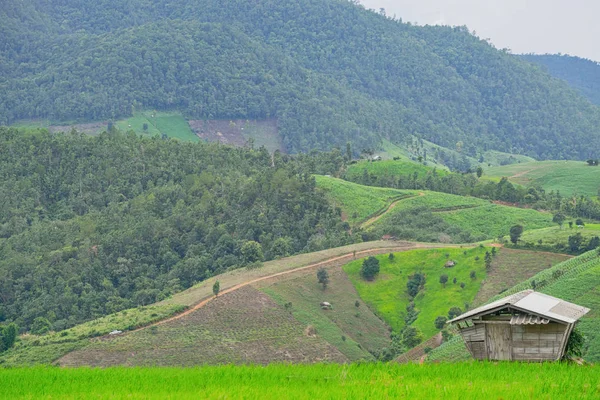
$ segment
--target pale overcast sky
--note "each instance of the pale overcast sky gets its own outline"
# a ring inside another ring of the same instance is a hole
[[[366,7],[378,10],[385,7],[387,15],[395,15],[406,22],[424,24],[466,25],[470,31],[476,31],[480,38],[490,38],[497,48],[509,48],[514,53],[563,53],[600,61],[600,0],[360,0]]]

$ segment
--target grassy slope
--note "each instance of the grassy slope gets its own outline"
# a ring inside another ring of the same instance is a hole
[[[442,218],[452,225],[456,226],[471,233],[476,236],[480,236],[490,238],[496,238],[508,232],[513,225],[520,224],[527,230],[542,228],[547,227],[552,225],[552,215],[547,213],[542,213],[538,211],[530,209],[524,209],[493,204],[481,207],[459,210],[443,213]]]
[[[322,337],[337,348],[352,361],[363,359],[374,359],[369,352],[378,352],[384,348],[389,347],[390,341],[388,327],[363,304],[359,301],[362,306],[356,307],[355,303],[360,297],[343,271],[339,270],[329,270],[330,282],[327,288],[323,289],[318,283],[314,271],[288,280],[271,283],[262,290],[273,298],[278,304],[283,305],[288,302],[292,303],[291,311],[295,318],[307,325],[315,326],[318,335]],[[333,310],[322,310],[319,305],[323,300],[332,304]]]
[[[133,117],[116,122],[116,126],[122,131],[132,130],[141,135],[148,135],[152,136],[164,133],[169,137],[178,139],[184,141],[197,142],[200,140],[192,131],[187,122],[180,113],[158,112],[148,112],[136,112]],[[143,127],[144,122],[148,124],[148,130],[144,132]]]
[[[581,319],[578,325],[587,338],[588,347],[584,357],[588,362],[600,362],[600,258],[596,251],[591,251],[580,256],[555,265],[514,286],[503,293],[488,300],[493,301],[516,292],[530,288],[532,281],[536,281],[536,290],[581,305],[589,307],[592,311]],[[470,358],[461,338],[458,336],[449,342],[436,349],[430,354],[428,359],[434,361],[449,361],[464,360]]]
[[[364,221],[369,217],[387,208],[394,200],[417,194],[411,191],[382,188],[375,188],[356,184],[339,179],[325,176],[315,176],[316,180],[317,186],[325,191],[330,202],[340,207],[350,223],[356,223]]]
[[[148,329],[139,330],[123,336],[95,342],[84,348],[70,353],[60,360],[61,366],[109,366],[113,365],[146,366],[190,366],[206,364],[240,363],[263,364],[271,362],[344,362],[348,359],[320,336],[310,336],[305,333],[306,325],[298,321],[287,311],[261,292],[248,286],[234,292],[223,294],[203,307],[178,319],[166,322]]]
[[[347,179],[354,181],[356,179],[361,177],[365,170],[370,174],[378,176],[387,176],[412,175],[416,172],[418,176],[425,176],[433,173],[433,168],[412,162],[397,160],[383,160],[374,162],[362,161],[352,164],[347,168],[346,175]],[[441,176],[448,175],[447,171],[443,170],[440,170],[436,172]]]
[[[568,242],[568,237],[580,232],[586,241],[595,236],[600,236],[600,224],[586,224],[584,228],[575,228],[570,229],[566,223],[562,229],[558,226],[554,226],[546,228],[529,231],[524,232],[521,238],[522,242],[526,243],[530,243],[539,247],[539,241],[542,240],[542,246],[549,248],[555,247],[558,244],[566,245]]]
[[[361,259],[348,264],[344,268],[363,300],[395,330],[399,331],[404,325],[404,319],[409,299],[405,289],[410,275],[420,271],[427,275],[424,290],[415,298],[415,305],[420,314],[413,324],[427,338],[438,332],[433,323],[437,316],[445,316],[453,305],[464,309],[465,303],[471,304],[477,293],[481,282],[486,276],[484,261],[485,248],[476,247],[468,249],[455,249],[417,250],[396,254],[392,261],[386,256],[379,256],[380,264],[380,272],[374,281],[368,282],[360,277]],[[444,288],[439,282],[441,274],[448,274],[449,280]],[[455,260],[458,264],[452,268],[443,268],[448,259]],[[469,277],[471,271],[477,272],[475,281]],[[465,283],[465,289],[460,288],[461,281]],[[454,277],[457,277],[457,284],[452,283]]]
[[[499,167],[485,168],[484,177],[496,179],[503,177],[507,177],[513,182],[524,185],[535,184],[542,186],[547,191],[559,191],[565,195],[570,195],[574,194],[596,196],[600,185],[600,167],[590,167],[585,162],[579,161],[544,161],[540,162],[534,162],[517,164]]]
[[[13,348],[6,352],[0,354],[0,365],[9,366],[23,366],[39,364],[49,364],[65,354],[88,345],[90,338],[105,335],[114,330],[126,331],[158,321],[182,311],[185,307],[178,305],[164,305],[158,306],[141,307],[124,311],[82,324],[63,331],[42,336],[29,335],[21,336]]]
[[[481,364],[463,363],[434,365],[398,364],[311,365],[223,366],[186,369],[173,368],[45,369],[14,369],[0,372],[0,384],[6,397],[11,399],[60,398],[163,399],[167,398],[188,399],[208,398],[213,399],[235,398],[286,399],[434,399],[438,398],[467,400],[492,398],[497,399],[586,399],[600,396],[597,367],[562,364],[489,363]]]

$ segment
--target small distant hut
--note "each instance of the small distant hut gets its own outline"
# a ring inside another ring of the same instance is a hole
[[[470,311],[447,322],[456,323],[468,349],[475,359],[484,360],[544,361],[559,360],[563,358],[569,338],[577,320],[589,312],[588,308],[573,304],[554,297],[530,290],[525,290]]]

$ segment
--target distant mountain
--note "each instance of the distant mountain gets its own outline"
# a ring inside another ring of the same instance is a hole
[[[249,119],[276,118],[283,146],[289,153],[342,146],[351,141],[354,151],[375,147],[384,139],[397,143],[413,135],[446,147],[461,148],[464,154],[473,156],[488,149],[523,154],[539,158],[587,158],[600,153],[600,111],[570,86],[520,58],[498,50],[461,28],[412,26],[368,10],[353,2],[342,0],[301,0],[290,2],[271,0],[177,0],[165,1],[127,0],[116,2],[104,0],[25,0],[4,5],[0,13],[0,81],[0,123],[9,124],[19,120],[40,118],[58,121],[114,119],[130,115],[137,109],[180,110],[193,119]]]
[[[586,97],[595,104],[600,105],[600,63],[591,60],[565,55],[552,55],[548,54],[542,55],[527,54],[522,56],[526,60],[543,66],[550,74],[560,79],[567,81],[571,86],[579,91]]]

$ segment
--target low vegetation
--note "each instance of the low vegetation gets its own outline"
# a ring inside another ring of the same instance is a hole
[[[76,369],[42,368],[5,370],[0,373],[0,385],[5,396],[12,399],[49,398],[80,398],[84,392],[86,397],[121,399],[161,399],[165,398],[196,399],[200,393],[203,398],[250,398],[273,399],[291,398],[300,399],[331,398],[358,399],[383,398],[430,398],[463,399],[500,398],[511,399],[532,398],[591,399],[600,396],[597,367],[562,364],[542,364],[480,363],[476,367],[471,363],[431,365],[403,364],[301,365],[237,366],[232,365],[184,369],[176,368],[134,368]]]

